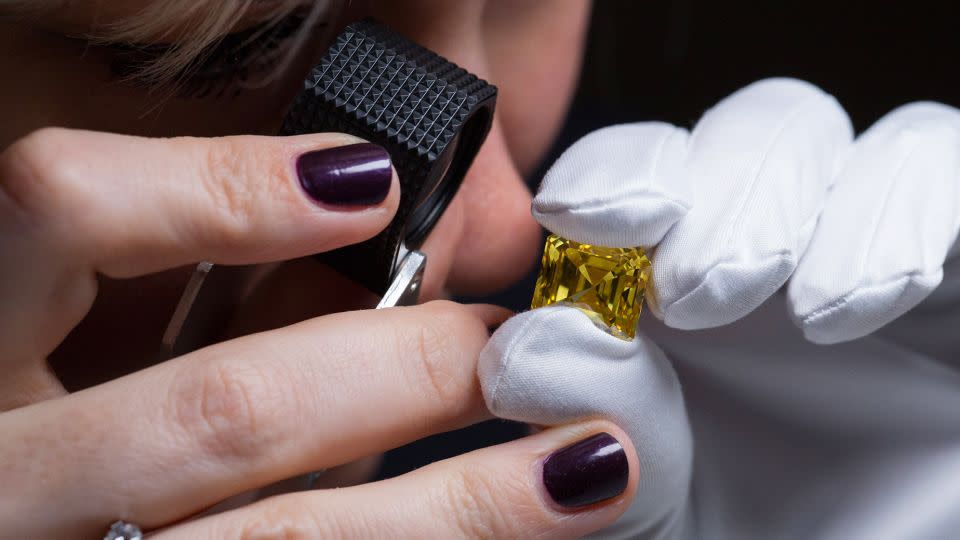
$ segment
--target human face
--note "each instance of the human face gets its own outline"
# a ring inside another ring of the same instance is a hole
[[[526,273],[535,259],[541,231],[529,214],[530,195],[521,179],[537,165],[560,126],[577,78],[589,6],[585,0],[468,0],[352,1],[343,9],[333,9],[293,61],[267,84],[234,92],[190,93],[168,96],[116,76],[116,51],[73,38],[139,12],[149,3],[165,0],[80,0],[40,14],[34,20],[0,23],[0,69],[10,75],[0,91],[0,102],[5,120],[0,129],[0,149],[39,127],[60,126],[151,136],[212,136],[247,133],[275,134],[291,99],[310,66],[321,55],[329,38],[350,21],[370,15],[402,34],[434,50],[500,87],[494,126],[457,196],[423,247],[430,259],[424,293],[427,298],[448,294],[480,294],[499,289]],[[116,306],[138,310],[151,330],[120,330],[126,334],[156,341],[156,326],[163,324],[183,283],[181,271],[176,279],[160,277],[129,283],[103,282],[96,307],[75,334],[109,324],[117,334]],[[310,308],[296,308],[279,319],[292,319],[315,314],[317,304],[330,311],[351,305],[345,301],[337,305],[313,301]],[[269,14],[269,7],[260,7],[247,18],[236,22],[233,31],[250,27]],[[122,344],[129,340],[113,340],[117,355],[128,356],[139,351]],[[289,288],[303,272],[287,273]],[[144,295],[165,299],[157,302],[142,302]],[[135,304],[128,300],[132,289],[138,290]],[[221,4],[211,1],[209,10]]]

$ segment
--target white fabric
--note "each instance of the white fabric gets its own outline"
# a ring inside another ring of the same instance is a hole
[[[620,342],[595,328],[586,316],[569,307],[554,306],[520,314],[500,327],[481,356],[480,379],[488,405],[499,416],[540,424],[555,424],[597,415],[611,418],[630,433],[641,459],[639,498],[622,520],[599,536],[612,538],[809,539],[960,538],[960,259],[946,259],[960,227],[960,111],[927,102],[898,108],[853,142],[847,116],[833,98],[805,82],[778,79],[758,82],[730,96],[706,114],[687,138],[683,130],[659,123],[618,126],[595,132],[573,146],[551,170],[534,202],[534,214],[549,229],[582,242],[655,247],[652,300],[663,322],[646,315],[635,343]]]
[[[579,242],[618,247],[653,246],[659,243],[674,223],[686,214],[691,204],[692,190],[684,170],[687,158],[688,132],[664,122],[613,126],[588,134],[563,154],[547,174],[533,208],[534,217],[547,229]]]
[[[791,282],[789,294],[793,312],[810,340],[827,343],[864,336],[904,313],[928,295],[941,282],[943,262],[960,229],[960,112],[943,104],[919,103],[899,108],[883,118],[859,138],[837,181],[821,216],[818,230]]]
[[[549,229],[578,241],[624,247],[657,243],[638,240],[662,239],[656,251],[654,275],[669,273],[671,279],[661,279],[649,303],[671,326],[689,329],[710,327],[728,323],[749,313],[786,282],[806,247],[836,171],[850,147],[851,127],[846,114],[835,100],[812,85],[793,80],[774,79],[748,86],[719,103],[700,120],[684,149],[671,145],[672,151],[660,153],[655,134],[671,133],[670,127],[659,124],[642,124],[601,130],[584,138],[567,151],[547,174],[533,207],[534,215]],[[677,201],[692,201],[689,213],[677,212]],[[677,223],[664,237],[669,217]],[[635,134],[641,135],[632,146],[625,141]],[[619,173],[640,166],[636,174]],[[658,170],[669,174],[658,178]]]
[[[634,521],[643,528],[654,526],[676,510],[675,501],[686,499],[692,463],[692,446],[689,427],[676,374],[661,350],[643,335],[629,343],[597,329],[580,310],[551,306],[514,317],[503,324],[494,335],[482,354],[480,373],[488,406],[499,416],[540,424],[560,424],[587,414],[608,417],[619,425],[631,427],[642,471]]]

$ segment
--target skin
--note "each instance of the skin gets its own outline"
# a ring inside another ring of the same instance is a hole
[[[358,242],[375,235],[392,218],[400,194],[397,178],[383,203],[363,208],[328,208],[307,199],[291,174],[291,164],[301,152],[355,143],[357,139],[337,134],[271,138],[307,70],[322,52],[329,33],[317,32],[269,85],[246,89],[236,97],[168,97],[114,77],[109,50],[71,38],[141,11],[148,1],[74,1],[26,21],[0,22],[0,69],[18,75],[0,89],[5,119],[0,131],[0,241],[11,258],[0,267],[0,319],[0,361],[5,373],[0,392],[0,477],[11,494],[0,513],[7,534],[44,536],[101,534],[109,520],[123,516],[171,538],[384,536],[436,537],[454,530],[468,537],[577,537],[607,525],[627,509],[637,484],[637,458],[625,433],[607,421],[588,420],[440,463],[388,482],[278,497],[181,525],[176,523],[229,497],[306,472],[355,462],[406,442],[489,418],[476,378],[476,360],[490,331],[510,314],[491,306],[460,306],[446,301],[381,311],[343,311],[370,305],[370,296],[317,263],[301,261],[264,267],[232,322],[228,341],[158,364],[157,342],[193,264],[202,259],[222,264],[276,263]],[[369,14],[498,85],[501,91],[494,127],[458,195],[423,248],[431,259],[423,293],[427,300],[453,292],[476,294],[498,290],[526,272],[536,256],[540,232],[529,213],[530,196],[521,178],[535,166],[558,129],[575,83],[589,5],[585,1],[436,2],[355,2],[328,23],[332,34],[347,21]],[[559,507],[546,494],[538,476],[545,455],[602,430],[612,434],[624,446],[631,473],[623,494],[575,511]],[[125,445],[108,444],[113,434],[127,432],[132,424],[143,428]],[[269,14],[266,7],[235,23],[238,30]],[[41,523],[28,517],[50,508],[60,509]]]
[[[500,289],[527,273],[539,253],[540,230],[529,213],[530,195],[521,180],[540,160],[561,123],[576,81],[589,4],[579,0],[558,2],[352,2],[342,14],[328,17],[334,29],[351,20],[370,15],[496,84],[500,90],[494,127],[458,194],[424,246],[429,262],[423,299],[439,298],[451,293],[477,295]],[[138,12],[146,5],[145,1],[109,2],[105,12],[99,2],[70,2],[69,9],[51,11],[35,24],[5,23],[0,41],[0,68],[19,76],[0,90],[0,103],[13,104],[0,131],[0,149],[44,126],[58,126],[154,137],[275,133],[307,69],[325,48],[329,33],[317,32],[291,66],[267,87],[248,89],[235,98],[172,98],[159,102],[158,96],[139,86],[118,81],[109,68],[110,52],[63,36],[91,30],[93,12],[101,25]],[[182,268],[131,280],[101,279],[98,298],[84,321],[49,358],[69,388],[82,388],[132,370],[131,359],[154,357],[156,344],[191,269]],[[297,304],[269,305],[272,315],[251,321],[243,314],[233,326],[247,331],[274,327],[324,313],[369,306],[373,298],[333,272],[320,267],[293,272],[329,282],[328,290],[344,290],[346,294],[306,296]],[[97,349],[99,369],[76,369],[67,359]],[[269,283],[257,298],[284,296],[282,289],[297,286],[284,277],[284,287]],[[117,315],[128,311],[131,302],[137,303],[138,321]],[[237,29],[255,24],[259,18],[252,16],[237,22]],[[257,304],[245,311],[261,313],[264,306]],[[105,335],[126,337],[104,340]]]

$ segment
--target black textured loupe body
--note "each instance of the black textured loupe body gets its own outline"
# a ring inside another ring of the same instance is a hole
[[[318,255],[320,259],[376,293],[383,294],[389,284],[401,244],[410,249],[418,248],[455,194],[492,124],[497,88],[438,55],[400,36],[370,19],[350,24],[337,38],[306,80],[304,91],[297,97],[288,113],[280,134],[289,135],[322,132],[339,132],[352,134],[384,147],[389,153],[401,183],[401,201],[395,218],[383,232],[368,241]]]

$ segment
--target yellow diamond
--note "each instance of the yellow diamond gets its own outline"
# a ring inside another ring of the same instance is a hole
[[[547,239],[531,306],[536,308],[560,302],[571,303],[582,310],[598,324],[610,330],[612,334],[623,339],[635,338],[636,325],[641,311],[644,293],[650,274],[650,262],[641,248],[613,248],[579,243],[551,234]]]

